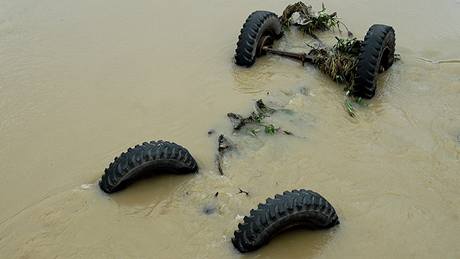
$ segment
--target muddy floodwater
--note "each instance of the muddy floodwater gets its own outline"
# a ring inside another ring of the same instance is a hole
[[[247,16],[254,10],[270,10],[280,14],[289,1],[211,1],[31,0],[0,0],[0,258],[460,258],[460,63],[433,64],[419,59],[448,60],[460,58],[460,0],[358,1],[329,0],[325,2],[327,10],[336,11],[358,38],[363,38],[371,24],[380,23],[392,25],[396,32],[396,51],[402,58],[380,77],[377,95],[357,110],[357,116],[351,119],[344,107],[345,94],[342,88],[312,66],[273,56],[262,57],[250,70],[235,66],[232,58],[240,29]],[[283,233],[257,252],[241,255],[233,247],[230,240],[241,218],[268,197],[297,188],[311,189],[325,196],[337,210],[341,224],[326,231],[299,230]],[[96,183],[112,159],[134,144],[157,139],[171,140],[189,148],[201,168],[196,175],[160,175],[134,184],[122,192],[107,196]],[[268,119],[274,124],[296,135],[233,134],[226,113],[250,114],[256,99],[290,111],[275,114]],[[239,148],[224,157],[222,177],[214,164],[218,132],[227,135]],[[276,45],[281,48],[308,51],[304,43],[313,40],[291,29]],[[336,32],[318,34],[327,43],[332,43]],[[321,1],[309,1],[317,10],[321,7]],[[217,134],[207,135],[212,128]],[[240,189],[250,193],[238,194]]]

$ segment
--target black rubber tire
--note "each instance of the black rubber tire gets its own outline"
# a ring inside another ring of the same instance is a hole
[[[235,248],[242,253],[253,251],[268,243],[276,235],[288,229],[296,228],[323,229],[332,227],[340,223],[336,214],[335,210],[329,202],[319,194],[312,191],[307,191],[302,189],[283,193],[283,195],[277,195],[272,199],[267,199],[265,204],[259,204],[257,210],[251,210],[249,216],[245,216],[243,222],[238,225],[238,229],[234,233],[234,238],[232,238],[232,242]]]
[[[270,36],[273,40],[278,39],[283,35],[281,23],[277,15],[268,11],[256,11],[250,14],[242,28],[238,40],[235,57],[235,63],[240,66],[249,67],[253,65],[257,56],[261,54],[257,52],[257,47],[262,36]]]
[[[197,163],[187,149],[177,144],[161,140],[157,141],[146,142],[129,149],[118,157],[105,169],[105,173],[99,182],[100,189],[107,193],[114,193],[124,188],[135,180],[151,175],[152,173],[159,172],[177,173],[182,174],[196,172],[198,169]]]
[[[353,87],[353,95],[360,97],[370,99],[375,95],[376,89],[376,80],[378,73],[382,70],[386,70],[391,67],[394,61],[395,43],[395,34],[394,29],[390,26],[378,24],[374,24],[369,29],[365,37],[361,47],[357,65],[356,74]]]

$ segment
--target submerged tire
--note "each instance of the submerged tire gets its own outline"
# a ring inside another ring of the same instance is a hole
[[[378,24],[374,24],[369,29],[362,44],[359,55],[353,89],[353,95],[360,97],[370,99],[375,95],[376,89],[376,78],[379,72],[390,68],[394,61],[395,43],[395,36],[394,29],[390,26]]]
[[[262,55],[260,48],[260,42],[263,36],[269,36],[269,40],[268,44],[273,42],[273,40],[278,39],[282,36],[282,27],[279,19],[277,15],[271,12],[265,11],[256,11],[250,14],[242,28],[238,40],[235,57],[235,61],[237,65],[249,67],[253,65],[257,56]]]
[[[113,162],[105,169],[105,173],[99,182],[99,186],[104,192],[109,193],[117,192],[125,187],[135,180],[159,171],[182,174],[196,172],[198,167],[196,162],[187,149],[177,144],[161,140],[159,141],[145,142],[141,145],[136,145],[134,148],[130,148],[119,156],[115,158]]]
[[[268,243],[276,235],[288,229],[296,228],[323,229],[332,227],[340,223],[336,214],[335,210],[329,202],[319,194],[312,191],[307,191],[302,189],[283,193],[283,195],[276,195],[274,199],[268,198],[265,204],[259,204],[257,210],[251,210],[249,216],[245,216],[243,223],[238,225],[238,230],[235,231],[232,240],[234,247],[242,253],[253,251]]]

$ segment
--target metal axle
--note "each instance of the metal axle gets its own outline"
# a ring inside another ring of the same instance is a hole
[[[298,60],[302,62],[302,64],[303,66],[305,62],[313,63],[314,59],[314,57],[305,53],[298,53],[283,51],[274,49],[267,46],[265,46],[261,48],[264,52],[285,57],[287,57]]]

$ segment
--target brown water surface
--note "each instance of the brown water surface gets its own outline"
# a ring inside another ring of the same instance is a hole
[[[338,13],[357,36],[362,38],[372,23],[390,24],[396,29],[397,51],[403,59],[380,77],[377,96],[359,109],[357,119],[350,118],[343,107],[345,97],[341,88],[311,66],[273,56],[261,58],[251,69],[236,68],[232,59],[240,28],[249,13],[259,9],[280,13],[289,1],[216,1],[24,0],[0,0],[0,258],[440,258],[460,258],[460,63],[432,64],[421,61],[419,57],[435,60],[460,58],[460,0],[356,1],[328,0],[325,5]],[[230,240],[241,217],[268,197],[295,188],[312,189],[324,195],[335,207],[341,220],[340,226],[327,231],[297,231],[285,233],[257,252],[242,256],[233,249]],[[129,146],[155,139],[171,140],[187,147],[199,162],[199,174],[178,176],[163,175],[140,182],[122,192],[109,196],[101,192],[96,183],[110,161]],[[292,113],[273,116],[269,119],[298,136],[232,135],[226,112],[250,113],[253,101],[260,98],[270,104],[292,109]],[[239,151],[224,158],[224,177],[218,174],[214,162],[216,135],[207,137],[210,128],[228,135],[238,144]],[[310,40],[292,30],[280,41],[279,47],[295,49]],[[216,206],[215,214],[205,215],[202,209],[207,206]],[[332,43],[333,33],[322,33],[321,38]],[[249,196],[237,194],[239,187],[249,192]],[[308,95],[298,94],[302,87],[307,89]],[[321,0],[311,2],[320,9]]]

